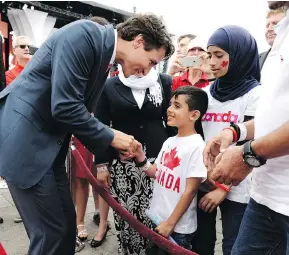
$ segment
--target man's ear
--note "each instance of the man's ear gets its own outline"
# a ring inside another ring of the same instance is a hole
[[[133,43],[134,48],[136,49],[144,45],[144,40],[142,35],[140,34],[134,38]]]

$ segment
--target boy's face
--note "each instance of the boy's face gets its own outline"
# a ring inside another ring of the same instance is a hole
[[[195,119],[195,111],[189,111],[188,104],[186,103],[187,97],[186,95],[178,95],[177,97],[173,97],[170,102],[170,106],[167,111],[168,119],[167,123],[169,126],[178,127],[178,128],[187,125],[192,125],[192,123]]]

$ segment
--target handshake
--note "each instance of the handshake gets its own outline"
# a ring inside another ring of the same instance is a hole
[[[133,136],[128,135],[122,132],[112,129],[114,133],[114,138],[111,144],[111,146],[117,150],[119,152],[121,160],[125,160],[135,158],[141,158],[144,154],[142,146],[143,145],[136,140],[135,140]]]

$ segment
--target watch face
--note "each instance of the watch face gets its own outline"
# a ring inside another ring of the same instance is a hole
[[[253,167],[257,167],[261,166],[261,164],[259,160],[254,157],[248,155],[247,157],[246,155],[245,161],[249,166]]]

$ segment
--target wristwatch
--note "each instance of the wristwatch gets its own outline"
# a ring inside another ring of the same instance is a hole
[[[254,141],[255,140],[250,140],[244,144],[243,153],[243,160],[247,166],[248,165],[250,167],[256,168],[261,166],[265,164],[266,164],[266,159],[265,159],[262,157],[257,155],[254,151],[251,146],[252,141]]]

